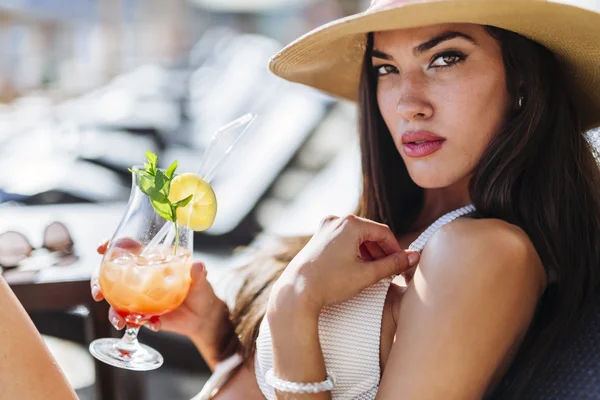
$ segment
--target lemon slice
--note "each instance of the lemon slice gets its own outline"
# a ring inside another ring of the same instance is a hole
[[[171,183],[169,196],[169,200],[173,203],[184,199],[190,195],[194,196],[188,205],[177,209],[177,224],[186,227],[195,231],[204,231],[212,226],[217,213],[217,202],[215,194],[211,185],[199,176],[192,173],[184,173],[175,177]]]

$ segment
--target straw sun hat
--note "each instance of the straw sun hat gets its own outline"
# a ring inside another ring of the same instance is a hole
[[[270,68],[276,75],[293,82],[298,82],[353,101],[357,100],[361,68],[368,32],[410,28],[446,23],[471,23],[494,26],[518,33],[545,46],[557,56],[561,63],[572,88],[586,128],[600,127],[600,13],[564,2],[539,0],[373,0],[367,11],[334,21],[318,28],[296,40],[273,57],[270,62]]]

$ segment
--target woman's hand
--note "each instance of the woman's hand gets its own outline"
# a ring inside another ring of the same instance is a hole
[[[294,382],[321,382],[327,373],[319,340],[319,315],[323,307],[348,300],[366,288],[389,276],[401,273],[418,264],[419,254],[415,252],[406,252],[401,249],[394,235],[386,225],[351,215],[343,218],[333,217],[326,218],[310,241],[284,271],[276,283],[269,299],[267,316],[273,343],[274,375],[282,379]],[[331,393],[323,392],[309,398],[331,400]],[[307,396],[287,396],[277,393],[277,398],[303,398]]]
[[[211,369],[219,361],[230,354],[237,346],[237,339],[229,318],[229,311],[225,303],[217,297],[207,278],[207,271],[204,264],[200,262],[195,262],[192,267],[191,272],[192,283],[186,299],[177,309],[160,317],[153,317],[145,326],[155,331],[161,330],[169,331],[189,337],[196,345]],[[117,241],[114,246],[136,253],[141,251],[143,245],[132,239],[124,238]],[[111,307],[109,313],[109,320],[116,329],[123,329],[126,321]],[[91,292],[95,301],[101,301],[103,297],[98,281],[98,273],[96,272],[91,281]],[[99,245],[97,250],[101,255],[106,252],[108,245],[108,240]]]
[[[180,307],[173,311],[160,317],[153,318],[148,325],[149,329],[157,330],[162,329],[181,334],[186,336],[190,336],[199,330],[205,321],[210,308],[212,308],[216,302],[220,301],[216,296],[210,284],[207,279],[207,272],[204,264],[200,262],[195,262],[192,267],[191,272],[192,283],[188,295]],[[125,238],[117,240],[115,246],[138,254],[142,249],[142,244],[132,239]],[[103,297],[100,287],[98,283],[97,273],[95,273],[91,284],[92,297],[97,301],[101,301]],[[125,321],[111,306],[110,315],[110,322],[118,329],[122,329],[125,325]],[[104,255],[108,246],[108,240],[99,245],[97,252]]]
[[[418,264],[419,253],[401,249],[392,231],[385,225],[352,215],[341,218],[332,216],[323,220],[315,235],[298,255],[292,260],[275,285],[270,302],[270,308],[278,306],[278,302],[291,300],[305,308],[318,312],[325,306],[345,301],[355,296],[366,288],[387,277],[404,272]]]

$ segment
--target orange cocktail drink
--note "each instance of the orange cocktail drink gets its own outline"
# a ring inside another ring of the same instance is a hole
[[[170,248],[164,251],[157,251],[150,254],[141,255],[119,249],[108,254],[102,262],[99,278],[100,287],[105,298],[121,316],[123,316],[128,324],[134,326],[139,326],[151,318],[165,314],[179,307],[186,297],[192,280],[190,274],[192,262],[191,255],[187,250],[179,248],[176,253]]]

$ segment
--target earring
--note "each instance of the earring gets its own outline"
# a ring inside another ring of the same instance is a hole
[[[524,97],[522,96],[520,96],[518,100],[518,108],[521,109],[523,105]]]

